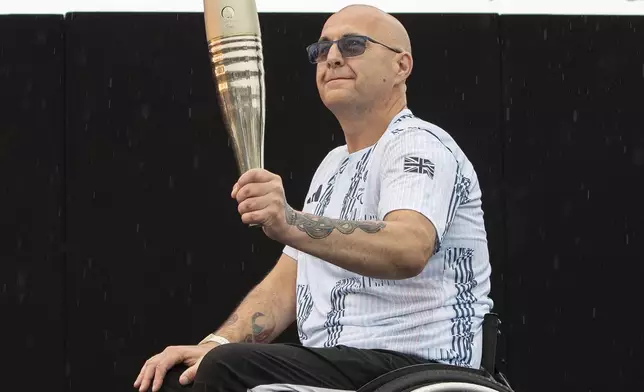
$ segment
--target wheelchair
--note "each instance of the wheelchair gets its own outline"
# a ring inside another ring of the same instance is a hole
[[[433,363],[407,366],[387,373],[362,386],[357,392],[513,392],[512,388],[504,375],[496,369],[496,356],[497,340],[499,333],[500,319],[496,313],[489,313],[484,316],[483,327],[483,341],[481,365],[479,369],[468,368],[452,365]]]

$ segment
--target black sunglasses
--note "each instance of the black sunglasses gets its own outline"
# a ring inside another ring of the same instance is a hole
[[[390,47],[367,36],[359,35],[348,35],[336,40],[325,40],[319,41],[310,45],[306,48],[309,60],[312,64],[316,64],[320,62],[326,61],[328,53],[333,44],[337,44],[338,49],[343,57],[352,57],[360,55],[365,52],[367,43],[368,41],[382,46],[396,53],[402,53],[402,50]]]

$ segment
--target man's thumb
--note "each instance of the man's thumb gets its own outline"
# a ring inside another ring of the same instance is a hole
[[[194,380],[196,373],[198,365],[198,363],[190,367],[180,376],[179,380],[180,384],[185,385],[189,384],[190,383]]]

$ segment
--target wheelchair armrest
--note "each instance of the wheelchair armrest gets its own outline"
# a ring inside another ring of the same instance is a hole
[[[483,327],[483,338],[482,347],[481,368],[488,372],[494,376],[496,371],[495,367],[496,361],[496,354],[498,337],[500,321],[498,314],[494,313],[488,313],[484,316]]]

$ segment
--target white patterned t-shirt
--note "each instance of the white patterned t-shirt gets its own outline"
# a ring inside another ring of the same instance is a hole
[[[450,135],[435,125],[415,117],[408,108],[396,115],[377,144],[349,154],[346,145],[335,148],[324,159],[314,174],[303,209],[306,213],[344,220],[382,220],[389,212],[400,209],[415,210],[429,219],[437,231],[436,249],[422,272],[413,278],[398,280],[376,279],[359,275],[287,246],[283,251],[297,261],[297,326],[301,344],[310,347],[329,347],[339,345],[371,349],[388,349],[446,363],[469,367],[480,367],[483,316],[491,310],[493,303],[489,297],[491,269],[489,259],[479,183],[473,166]]]

